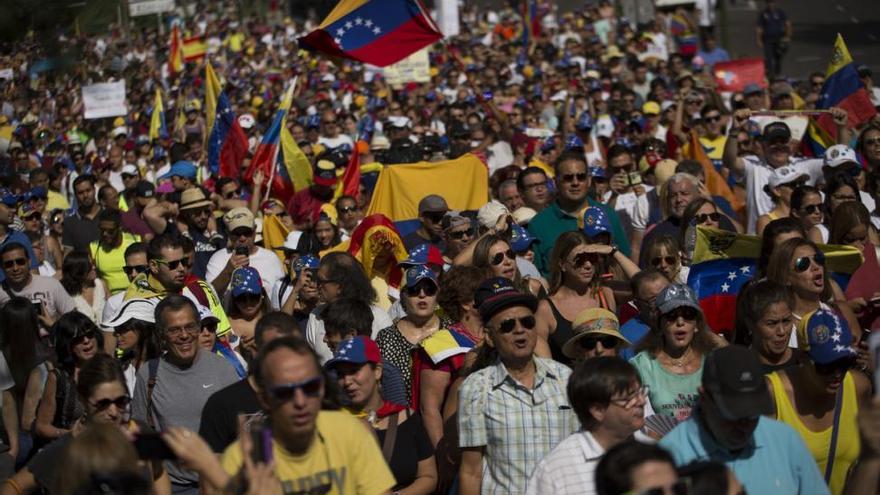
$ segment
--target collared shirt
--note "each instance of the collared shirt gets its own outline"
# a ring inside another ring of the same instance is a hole
[[[595,439],[590,432],[583,431],[572,434],[564,440],[539,462],[529,480],[527,490],[527,495],[541,495],[545,494],[560,495],[590,495],[595,493],[595,470],[605,450]]]
[[[789,425],[761,416],[750,445],[738,453],[732,453],[717,443],[698,418],[698,411],[693,416],[676,427],[660,441],[659,445],[670,451],[679,466],[695,461],[712,461],[721,462],[731,469],[750,494],[830,494],[829,490],[813,458],[800,437]]]
[[[536,371],[533,389],[527,388],[510,376],[506,368],[500,360],[493,365],[469,375],[460,388],[458,417],[459,447],[485,447],[481,492],[485,494],[525,494],[528,479],[537,463],[561,441],[579,428],[578,420],[568,401],[566,387],[571,371],[568,367],[551,360],[535,357]]]

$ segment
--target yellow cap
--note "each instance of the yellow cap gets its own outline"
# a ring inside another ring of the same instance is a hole
[[[642,113],[646,115],[659,115],[660,111],[660,105],[656,102],[652,101],[648,101],[643,104],[642,109]]]

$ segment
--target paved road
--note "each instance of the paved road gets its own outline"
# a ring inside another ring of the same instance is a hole
[[[880,4],[874,1],[858,0],[777,0],[777,4],[787,13],[793,24],[794,35],[789,52],[783,63],[783,73],[789,77],[805,78],[813,71],[826,71],[836,33],[842,34],[857,64],[868,64],[875,72],[880,72]],[[732,57],[743,56],[762,56],[754,41],[754,24],[759,11],[763,6],[763,0],[738,0],[732,4],[731,0],[724,0],[726,4],[725,40]]]

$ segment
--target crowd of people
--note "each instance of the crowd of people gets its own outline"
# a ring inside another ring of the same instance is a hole
[[[880,404],[873,399],[875,359],[867,344],[872,330],[880,329],[880,209],[880,117],[855,125],[845,109],[831,108],[837,141],[819,156],[804,155],[809,111],[822,101],[823,73],[800,80],[780,77],[780,46],[792,37],[791,25],[769,0],[756,31],[771,59],[766,87],[751,83],[735,94],[718,90],[710,66],[725,59],[701,10],[659,9],[641,24],[630,22],[606,0],[568,13],[538,1],[539,25],[523,44],[519,13],[463,4],[460,33],[430,49],[430,82],[390,86],[377,68],[297,50],[296,39],[316,26],[319,18],[241,17],[232,2],[191,2],[173,16],[186,36],[203,36],[208,52],[176,73],[169,69],[167,34],[154,27],[115,29],[104,35],[61,34],[56,49],[77,61],[45,71],[38,62],[54,55],[42,40],[29,37],[4,47],[0,62],[12,75],[0,77],[0,440],[0,495],[121,493],[374,494],[876,494],[880,485]],[[472,184],[441,184],[418,201],[418,220],[395,224],[389,213],[370,207],[379,174],[399,164],[455,160],[472,155],[485,164],[489,196],[478,210],[456,205],[447,191]],[[696,230],[758,236],[757,269],[736,296],[735,320],[713,329],[692,280]],[[287,87],[299,80],[286,127],[311,166],[309,185],[284,197],[263,172],[245,173]],[[235,174],[218,174],[209,156],[204,67],[211,61],[250,148]],[[80,87],[105,80],[125,80],[129,113],[115,118],[85,119]],[[861,255],[847,273],[869,288],[856,296],[825,262],[831,248]],[[157,88],[165,95],[166,134],[149,138]],[[348,166],[361,166],[358,193],[345,195],[339,186]],[[873,95],[872,71],[859,66],[860,83]]]

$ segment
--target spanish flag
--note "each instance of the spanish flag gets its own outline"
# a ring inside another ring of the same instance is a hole
[[[184,39],[182,49],[184,58],[187,62],[199,60],[205,56],[207,51],[207,44],[205,41],[203,36],[195,36]]]
[[[165,113],[160,90],[157,88],[155,92],[155,98],[151,116],[151,120],[149,132],[149,139],[152,142],[160,138],[168,138],[168,133],[165,118]]]
[[[318,28],[307,35],[298,39],[301,48],[325,53],[331,56],[351,59],[382,67],[387,66],[399,61],[422,48],[442,39],[443,35],[419,0],[341,0]]]

